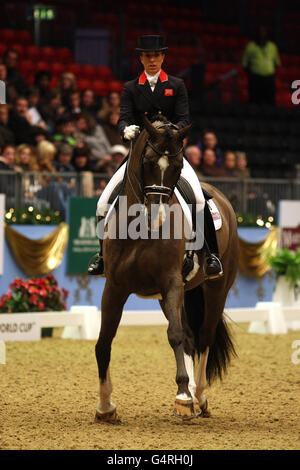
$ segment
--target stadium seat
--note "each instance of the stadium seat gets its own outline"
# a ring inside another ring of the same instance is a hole
[[[24,45],[17,43],[12,43],[10,47],[15,50],[16,50],[17,54],[18,52],[19,58],[25,57],[24,56],[24,52],[25,48]]]
[[[112,78],[112,73],[111,69],[107,66],[97,66],[95,76],[97,79],[108,80]]]
[[[88,65],[82,65],[81,68],[80,73],[82,78],[84,78],[91,79],[96,77],[96,67],[92,66],[94,65],[90,65],[86,64]]]
[[[4,29],[0,30],[0,41],[4,43],[6,46],[7,47],[11,45],[12,43],[17,42],[15,36],[15,31],[12,29]]]
[[[82,91],[83,90],[87,88],[92,88],[92,84],[91,80],[82,78],[79,78],[77,81],[77,86],[78,90]]]
[[[60,62],[54,62],[50,64],[50,71],[54,76],[58,76],[62,74],[63,72],[67,71],[68,66],[67,66]]]
[[[56,55],[55,48],[51,47],[44,47],[40,48],[40,55],[41,59],[47,61],[51,62],[56,60]]]
[[[66,63],[68,64],[72,62],[72,55],[71,51],[67,48],[58,48],[55,50],[56,54],[56,61],[61,61],[66,64]]]
[[[108,82],[108,90],[111,91],[115,91],[121,93],[123,89],[123,83],[120,82],[116,80],[113,80]]]
[[[24,53],[28,59],[34,60],[38,60],[40,57],[40,50],[37,46],[33,45],[31,45],[26,47]]]
[[[102,96],[106,96],[108,92],[108,86],[106,82],[102,80],[94,80],[92,83],[92,88],[96,94]]]
[[[50,66],[49,62],[42,60],[44,61],[39,61],[34,64],[34,67],[35,71],[39,71],[43,70],[48,71],[50,70]]]
[[[35,66],[33,61],[28,59],[24,59],[20,61],[19,64],[18,68],[20,72],[23,76],[27,76],[28,74],[34,70]]]
[[[24,45],[28,45],[33,44],[33,40],[30,31],[26,30],[16,30],[15,33],[15,38],[16,42],[22,43]]]
[[[80,74],[81,69],[81,65],[76,63],[72,63],[67,65],[66,70],[67,71],[74,74],[75,76],[79,76]]]

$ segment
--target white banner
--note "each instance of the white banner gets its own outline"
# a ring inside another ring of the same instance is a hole
[[[3,262],[4,244],[4,225],[5,205],[5,196],[4,194],[0,194],[0,275],[4,274],[3,273]]]
[[[9,313],[11,314],[0,314],[0,340],[5,341],[39,341],[41,338],[41,330],[40,323],[34,315],[29,313],[25,315],[21,314]]]

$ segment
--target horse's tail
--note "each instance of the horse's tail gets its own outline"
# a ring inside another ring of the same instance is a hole
[[[228,367],[231,357],[236,355],[235,348],[231,337],[231,333],[222,315],[217,325],[213,344],[209,344],[209,351],[206,374],[209,385],[217,377],[222,378]],[[201,285],[189,291],[185,292],[184,299],[184,316],[187,324],[188,334],[193,336],[194,351],[199,357],[200,353],[204,351],[208,345],[206,344],[200,344],[204,342],[201,335],[201,327],[203,323],[205,312],[204,293]]]

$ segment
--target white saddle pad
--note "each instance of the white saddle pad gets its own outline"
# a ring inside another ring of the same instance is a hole
[[[215,228],[216,231],[220,229],[222,225],[222,219],[219,211],[216,205],[213,200],[214,199],[209,199],[207,202],[214,222]]]

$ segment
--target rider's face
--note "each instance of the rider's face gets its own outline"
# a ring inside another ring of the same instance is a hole
[[[142,52],[140,58],[146,72],[150,75],[155,75],[161,68],[162,64],[164,60],[165,54],[162,53],[157,51],[152,51],[148,52]]]

